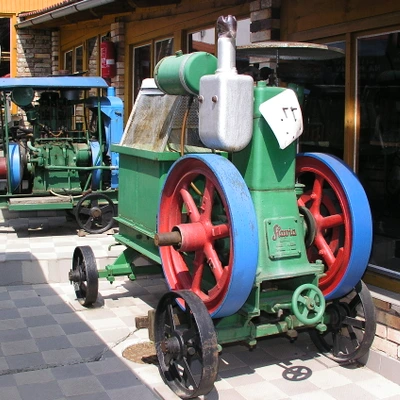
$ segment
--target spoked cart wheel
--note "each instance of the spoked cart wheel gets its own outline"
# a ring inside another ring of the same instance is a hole
[[[205,304],[212,318],[228,316],[238,311],[248,298],[255,279],[258,256],[258,233],[256,215],[250,194],[244,181],[240,174],[230,161],[218,155],[212,154],[198,154],[183,156],[171,167],[163,188],[159,206],[158,231],[154,242],[159,246],[164,274],[171,290],[190,290],[197,294]]]
[[[90,193],[82,197],[76,205],[75,216],[79,227],[89,233],[102,233],[108,230],[113,226],[114,218],[116,214],[115,207],[112,200],[106,195],[102,193],[97,193]]]
[[[306,241],[308,258],[311,263],[319,259],[325,264],[325,276],[320,279],[319,286],[327,300],[340,298],[348,294],[360,280],[367,266],[372,244],[372,221],[370,209],[367,197],[361,184],[353,172],[339,159],[330,155],[318,153],[305,153],[297,155],[296,166],[297,183],[305,185],[303,193],[298,199],[298,204],[307,226],[307,234]]]
[[[375,316],[375,307],[370,292],[364,283],[360,281],[353,290],[345,298],[334,300],[327,305],[326,312],[330,321],[327,325],[327,330],[322,334],[315,330],[310,331],[311,338],[318,350],[330,358],[338,362],[351,362],[357,360],[366,354],[372,344],[375,334],[376,323]]]
[[[72,268],[69,273],[69,281],[73,284],[77,299],[85,307],[91,306],[96,300],[98,295],[98,273],[96,261],[94,254],[90,246],[77,246],[74,251],[72,261]]]
[[[208,311],[199,297],[191,291],[184,290],[175,292],[168,292],[159,301],[155,315],[155,341],[160,373],[165,382],[175,394],[183,399],[191,398],[206,394],[212,390],[218,372],[218,350],[216,333]]]

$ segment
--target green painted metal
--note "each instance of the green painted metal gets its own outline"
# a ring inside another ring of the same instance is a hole
[[[259,240],[260,244],[256,283],[268,280],[274,280],[292,278],[298,276],[321,274],[321,266],[308,263],[304,240],[304,225],[298,209],[295,182],[295,165],[296,143],[293,143],[283,150],[279,148],[279,145],[271,129],[257,108],[263,103],[286,89],[275,87],[267,87],[264,81],[258,83],[254,93],[254,120],[252,141],[245,149],[232,155],[232,161],[243,176],[249,188],[255,208],[258,220]]]
[[[65,167],[75,167],[75,148],[67,143],[60,142],[56,143],[52,142],[51,144],[46,144],[40,147],[40,151],[37,151],[37,156],[31,159],[28,166],[34,177],[34,181],[33,185],[34,191],[39,193],[44,192],[50,189],[55,190],[62,189],[74,192],[79,192],[82,190],[79,172],[75,169],[59,170],[52,170],[47,168],[48,166]]]
[[[98,271],[99,278],[105,278],[111,283],[115,282],[115,276],[128,276],[130,280],[135,280],[137,274],[146,274],[144,275],[161,274],[161,269],[160,265],[147,265],[135,266],[135,260],[142,255],[140,253],[131,247],[127,247],[118,257],[113,264],[107,266],[103,269]]]
[[[158,87],[167,94],[184,95],[190,94],[193,95],[198,95],[200,90],[200,78],[205,75],[214,74],[217,68],[217,58],[212,54],[204,52],[197,52],[184,55],[182,51],[178,51],[175,55],[163,58],[156,66],[154,72],[154,77]]]
[[[149,274],[162,272],[161,261],[158,250],[154,243],[154,236],[156,232],[156,215],[161,191],[168,171],[175,160],[179,158],[179,153],[173,152],[154,152],[121,145],[115,145],[111,148],[119,154],[119,181],[124,190],[119,192],[118,215],[115,219],[119,226],[119,233],[114,235],[115,241],[128,247],[129,251],[114,262],[106,267],[106,272],[101,272],[101,277],[130,275],[130,279],[135,279],[137,273]],[[132,263],[134,257],[140,254],[159,264],[159,266],[139,267],[135,269]]]
[[[146,250],[158,255],[158,249],[151,240],[152,245],[146,243],[148,237],[153,238],[156,231],[156,215],[159,200],[163,184],[167,173],[173,162],[179,157],[179,153],[155,152],[134,149],[121,146],[115,146],[116,151],[120,151],[120,166],[119,173],[120,185],[127,189],[120,193],[117,222],[119,223],[119,235],[116,239],[122,236],[133,242],[140,243]],[[146,238],[142,240],[144,235]]]
[[[8,208],[12,211],[35,211],[58,210],[71,210],[75,207],[73,202],[51,203],[45,203],[41,204],[38,202],[39,203],[35,203],[29,204],[30,203],[22,204],[15,204],[9,203]]]

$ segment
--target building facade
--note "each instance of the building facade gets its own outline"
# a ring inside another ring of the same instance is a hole
[[[24,46],[26,37],[18,35],[14,27],[17,22],[17,16],[22,12],[29,12],[33,10],[45,9],[59,2],[53,0],[17,0],[10,2],[2,2],[0,13],[0,77],[7,76],[17,76],[23,72],[24,64],[17,68],[17,62],[20,58],[21,54],[19,54],[17,48],[21,48],[17,43],[20,44],[21,39]],[[48,40],[47,36],[37,41],[38,49],[42,48],[42,51],[36,53],[43,55],[34,60],[38,65],[39,73],[43,68],[43,63],[47,66],[50,62],[48,51]],[[29,44],[23,47],[24,51],[29,52]],[[38,44],[42,41],[42,46]]]
[[[53,6],[37,7],[36,11],[20,12],[13,20],[16,48],[15,71],[18,76],[41,76],[62,73],[84,73],[90,75],[103,75],[116,90],[117,95],[124,100],[127,120],[142,79],[152,76],[155,65],[162,57],[180,50],[184,52],[203,50],[216,54],[215,22],[220,15],[235,15],[239,22],[241,44],[277,40],[295,42],[312,42],[326,44],[341,50],[345,56],[332,60],[261,60],[255,60],[253,67],[258,68],[264,65],[275,71],[283,85],[294,83],[302,88],[305,130],[300,140],[300,150],[332,153],[346,161],[362,182],[371,205],[374,227],[374,240],[370,263],[365,280],[376,288],[374,295],[377,308],[378,328],[374,346],[378,354],[387,354],[389,361],[376,361],[381,366],[400,361],[400,232],[398,228],[400,220],[399,202],[400,198],[400,3],[385,1],[377,3],[371,0],[257,0],[253,1],[231,0],[208,1],[184,0],[123,1],[113,0],[93,1],[66,0]],[[111,60],[108,65],[102,65],[102,60]]]

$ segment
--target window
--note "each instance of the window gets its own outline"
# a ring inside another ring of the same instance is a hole
[[[169,39],[165,39],[158,41],[155,42],[154,62],[154,66],[163,58],[165,57],[173,54],[174,47],[174,43],[173,38],[167,38]]]
[[[188,44],[187,52],[189,53],[197,51],[204,51],[216,55],[216,37],[215,28],[209,28],[193,32],[188,34],[187,40]]]
[[[316,60],[281,63],[279,67],[279,74],[298,94],[303,110],[303,117],[304,129],[300,141],[300,151],[315,151],[333,154],[343,159],[344,139],[345,84],[345,56],[324,61]],[[336,48],[345,52],[345,42],[327,43],[329,47]]]
[[[73,71],[73,54],[72,50],[67,52],[64,55],[64,70],[66,70],[70,75]]]
[[[0,77],[4,77],[9,76],[10,72],[10,18],[0,18]]]
[[[75,58],[74,71],[72,72],[81,73],[82,73],[84,69],[83,66],[83,46],[80,46],[75,48]]]
[[[87,41],[87,53],[88,67],[87,65],[88,71],[88,75],[91,76],[96,76],[99,74],[98,61],[99,48],[98,43],[98,39],[97,37],[93,37]]]
[[[206,27],[203,29],[188,33],[187,40],[188,45],[187,48],[188,53],[198,51],[204,51],[212,54],[217,55],[217,36],[215,27],[206,28]],[[250,36],[250,18],[238,20],[237,21],[236,46],[242,46],[247,45],[251,43]],[[240,74],[249,67],[249,60],[236,59],[236,66]]]
[[[135,99],[140,89],[143,79],[151,77],[151,44],[140,46],[134,48],[133,57],[134,74],[133,85],[133,89],[134,99]]]
[[[83,47],[84,46],[77,46],[73,51],[71,50],[67,51],[64,55],[64,70],[65,70],[70,74],[76,73],[80,73],[84,72],[83,48]]]
[[[67,50],[64,54],[64,62],[63,69],[69,74],[85,74],[89,76],[98,76],[100,72],[100,56],[99,37],[95,36],[80,44],[72,49]]]
[[[134,46],[133,53],[133,102],[136,97],[140,89],[143,79],[152,77],[155,66],[162,58],[173,54],[174,50],[174,41],[172,37],[163,39],[157,40],[150,43],[135,47]],[[154,54],[152,62],[152,54]]]
[[[398,228],[400,223],[400,72],[400,32],[390,32],[385,34],[363,37],[359,38],[357,42],[357,92],[360,114],[359,170],[358,175],[366,191],[370,204],[372,213],[374,234],[373,247],[370,264],[381,272],[400,278],[400,232]]]

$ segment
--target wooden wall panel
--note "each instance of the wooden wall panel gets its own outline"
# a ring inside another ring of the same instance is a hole
[[[281,27],[282,39],[287,40],[295,40],[294,38],[301,40],[306,40],[307,35],[305,33],[319,30],[323,30],[325,36],[331,28],[332,35],[342,34],[345,33],[345,27],[353,26],[355,30],[356,28],[363,29],[369,18],[379,19],[388,18],[400,13],[400,1],[353,0],[282,0],[281,19]],[[343,28],[341,32],[340,27]]]
[[[18,14],[22,12],[26,12],[35,10],[39,10],[62,2],[62,0],[9,0],[11,1],[1,0],[1,7],[0,14]]]

